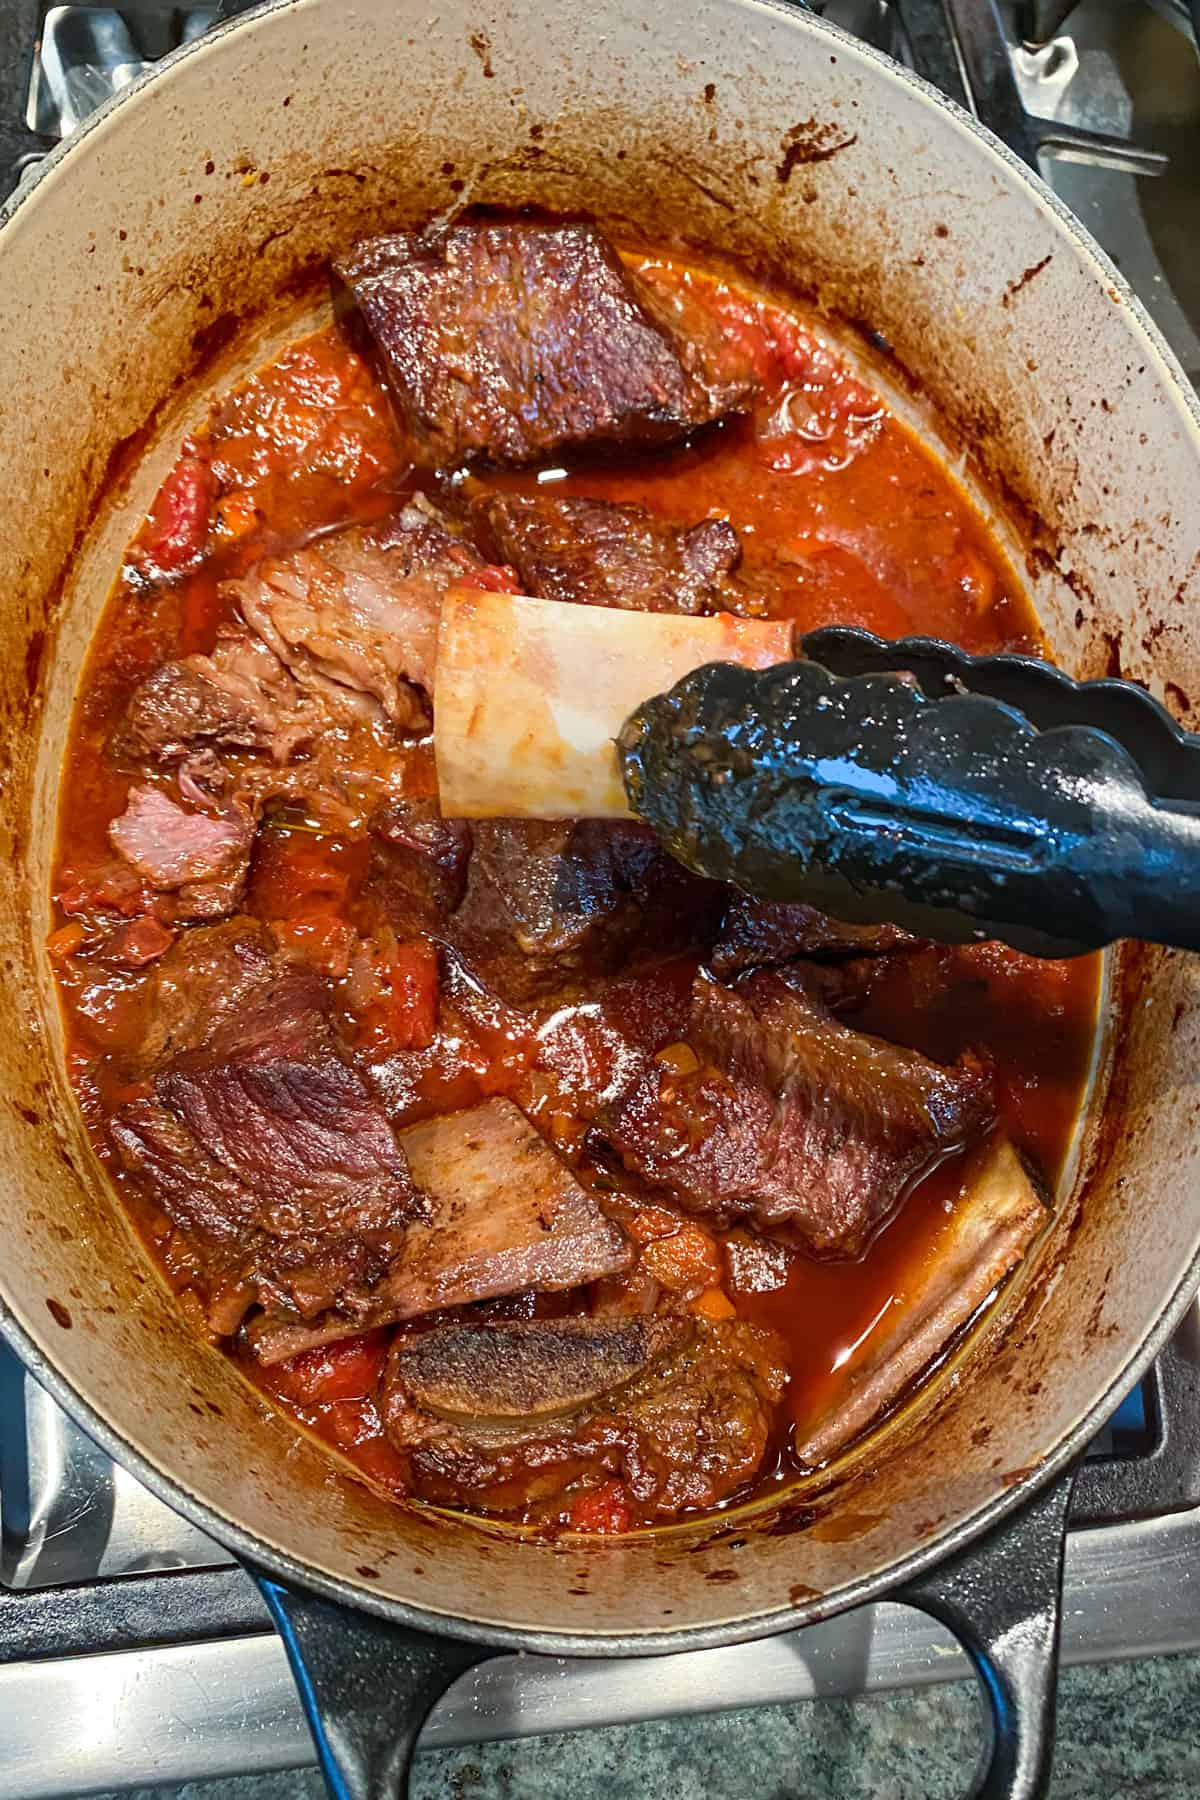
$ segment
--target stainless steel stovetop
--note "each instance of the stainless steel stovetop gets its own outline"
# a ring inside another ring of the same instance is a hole
[[[301,1766],[315,1760],[282,1648],[253,1587],[223,1549],[165,1507],[92,1445],[2,1349],[0,1356],[0,1800],[25,1800]],[[827,0],[816,9],[918,67],[1032,160],[1114,257],[1200,387],[1200,69],[1184,0],[1022,0],[1001,19],[990,0]],[[659,1659],[600,1663],[509,1657],[470,1672],[434,1710],[423,1741],[442,1745],[958,1679],[970,1672],[958,1644],[923,1613],[884,1603],[766,1643]],[[1067,1550],[1062,1656],[1070,1664],[1200,1648],[1200,1339],[1200,1311],[1193,1312],[1143,1395],[1106,1435],[1088,1472]],[[209,27],[222,8],[133,0],[118,10],[89,4],[35,9],[28,0],[0,0],[28,14],[39,41],[30,79],[21,79],[23,124],[48,146],[154,58]]]

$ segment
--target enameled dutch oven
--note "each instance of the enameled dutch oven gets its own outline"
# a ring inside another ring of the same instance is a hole
[[[881,1595],[903,1593],[954,1622],[988,1673],[998,1729],[980,1793],[1030,1796],[1041,1790],[1052,1709],[1055,1603],[1069,1471],[1097,1426],[1172,1333],[1200,1274],[1200,977],[1193,957],[1141,949],[1112,958],[1089,1114],[1052,1228],[984,1332],[848,1466],[771,1508],[623,1542],[539,1544],[425,1509],[399,1510],[341,1474],[186,1326],[104,1185],[69,1093],[45,938],[59,764],[84,651],[132,527],[209,394],[313,316],[313,271],[334,247],[384,224],[414,224],[471,201],[589,211],[621,231],[729,253],[798,283],[834,320],[865,321],[891,348],[875,372],[1009,523],[1054,657],[1076,676],[1119,671],[1146,683],[1188,723],[1200,701],[1200,416],[1185,378],[1122,280],[1072,217],[998,142],[906,71],[812,17],[770,0],[698,0],[686,9],[586,0],[533,9],[516,0],[276,0],[186,48],[107,106],[12,196],[0,240],[0,819],[9,874],[0,888],[0,1302],[4,1332],[38,1378],[114,1457],[260,1572],[304,1679],[323,1755],[348,1794],[384,1794],[401,1782],[420,1719],[458,1670],[499,1649],[623,1657],[695,1649],[788,1630]]]

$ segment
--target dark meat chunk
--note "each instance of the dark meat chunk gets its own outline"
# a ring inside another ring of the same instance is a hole
[[[355,1295],[353,1312],[305,1323],[270,1314],[250,1325],[249,1336],[259,1358],[268,1364],[368,1327],[516,1293],[567,1290],[626,1269],[633,1254],[621,1231],[604,1219],[593,1196],[583,1188],[513,1103],[496,1098],[479,1107],[412,1126],[398,1135],[412,1178],[431,1206],[430,1218],[410,1225],[400,1258],[371,1294]]]
[[[243,580],[227,584],[246,620],[306,691],[345,702],[352,696],[402,731],[423,730],[430,720],[425,694],[431,692],[441,600],[448,586],[483,569],[483,560],[471,546],[451,533],[427,502],[413,502],[386,524],[345,530],[284,558],[264,560]]]
[[[397,1181],[407,1185],[405,1162],[389,1125],[354,1070],[337,1055],[326,1016],[327,996],[317,976],[288,968],[233,1015],[199,1048],[181,1055],[155,1082],[158,1098],[181,1118],[211,1156],[255,1192],[262,1218],[278,1236],[332,1228],[373,1207],[381,1191],[392,1197]]]
[[[735,1230],[727,1235],[722,1245],[730,1290],[740,1295],[778,1291],[786,1286],[792,1254],[785,1245],[747,1231]]]
[[[132,788],[125,812],[113,821],[108,832],[113,846],[153,886],[166,891],[221,874],[246,851],[248,843],[245,820],[216,816],[203,812],[186,812],[164,789],[144,785]]]
[[[294,1316],[317,1315],[379,1281],[401,1250],[407,1221],[418,1201],[400,1181],[390,1202],[379,1202],[369,1213],[351,1209],[344,1222],[323,1233],[314,1220],[309,1229],[277,1233],[263,1219],[256,1193],[211,1156],[173,1111],[146,1098],[130,1101],[113,1116],[110,1132],[124,1170],[163,1211],[182,1236],[210,1330],[217,1336],[232,1335],[255,1303],[274,1309],[289,1308]]]
[[[194,927],[182,935],[158,964],[144,989],[136,1051],[136,1070],[155,1073],[173,1058],[218,1034],[226,1017],[235,1017],[272,980],[275,969],[273,941],[265,928],[256,921],[241,916],[218,924]]]
[[[688,1322],[666,1317],[613,1322],[571,1318],[552,1322],[523,1321],[451,1324],[401,1343],[390,1374],[403,1384],[406,1399],[422,1411],[480,1426],[507,1421],[537,1420],[577,1410],[620,1388],[647,1370],[662,1354],[689,1338]]]
[[[393,929],[402,937],[436,930],[461,903],[466,887],[473,835],[464,821],[443,819],[432,796],[390,798],[371,819],[371,884],[378,893]]]
[[[125,811],[109,824],[108,837],[113,846],[156,891],[172,895],[172,916],[183,921],[223,917],[235,909],[245,888],[256,823],[255,813],[235,798],[188,810],[162,788],[139,784],[131,790]],[[198,788],[193,798],[206,799]]]
[[[239,630],[224,627],[211,656],[195,656],[161,666],[136,689],[111,747],[122,762],[174,764],[200,749],[267,752],[276,764],[286,763],[297,748],[315,736],[322,716],[301,692],[269,646]]]
[[[820,1256],[856,1256],[918,1178],[946,1154],[983,1135],[994,1114],[990,1080],[968,1061],[946,1069],[915,1053],[843,1027],[816,1001],[775,974],[762,972],[733,990],[701,977],[695,986],[688,1041],[699,1059],[693,1071],[653,1067],[603,1121],[603,1131],[629,1167],[691,1208],[723,1220],[742,1220]]]
[[[418,493],[410,502],[389,520],[373,528],[371,538],[381,548],[394,554],[393,565],[407,579],[419,574],[428,577],[439,595],[451,584],[476,578],[487,565],[473,544],[457,532],[426,496]]]
[[[110,934],[105,944],[103,953],[105,960],[119,967],[134,969],[144,968],[161,958],[174,942],[174,934],[150,914],[127,921]]]
[[[504,1512],[558,1495],[570,1483],[592,1484],[617,1474],[647,1516],[668,1517],[684,1509],[714,1505],[751,1479],[766,1452],[772,1406],[781,1393],[785,1374],[772,1333],[738,1323],[708,1326],[678,1316],[647,1316],[449,1325],[396,1343],[385,1371],[381,1406],[389,1439],[409,1457],[414,1485],[429,1498]]]
[[[723,519],[706,519],[687,528],[662,522],[641,506],[544,493],[526,496],[500,493],[483,498],[475,507],[492,537],[501,560],[515,566],[525,592],[547,599],[649,612],[695,614],[719,611],[748,612],[759,610],[748,590],[730,578],[741,560],[741,544],[733,526]]]
[[[188,664],[170,663],[164,665],[139,686],[130,700],[124,727],[113,748],[123,758],[167,763],[183,759],[197,743],[224,748],[261,748],[261,733],[251,710]]]
[[[124,1172],[163,1212],[184,1238],[201,1276],[205,1313],[210,1330],[217,1336],[234,1332],[254,1300],[257,1287],[256,1260],[261,1238],[253,1217],[253,1198],[234,1177],[206,1155],[183,1123],[149,1098],[136,1098],[121,1107],[110,1122],[110,1134]]]
[[[256,941],[227,933],[200,946],[197,993],[201,1019],[185,1028],[189,1047],[170,1057],[153,1077],[151,1094],[128,1101],[114,1116],[110,1130],[123,1165],[183,1233],[198,1263],[213,1331],[232,1331],[253,1301],[310,1318],[380,1280],[400,1253],[405,1225],[424,1210],[402,1152],[380,1107],[340,1054],[327,1017],[327,994],[315,977],[273,961]],[[210,988],[215,971],[229,966],[240,979],[238,1006],[223,1005]],[[190,952],[185,938],[159,975],[178,986]]]
[[[447,924],[447,938],[477,978],[517,1006],[565,993],[586,977],[614,971],[640,948],[659,954],[707,939],[723,890],[683,871],[642,826],[599,821],[561,822],[490,820],[473,822],[474,841],[464,902]]]
[[[686,952],[674,957],[648,960],[640,966],[589,986],[586,1007],[563,1006],[541,1022],[537,1031],[538,1067],[550,1071],[558,1085],[571,1096],[571,1108],[580,1119],[593,1119],[599,1110],[635,1084],[656,1053],[680,1043],[687,1029],[696,957]]]
[[[714,332],[690,341],[679,336],[595,226],[522,220],[468,222],[424,235],[401,233],[365,240],[335,264],[377,346],[403,423],[423,461],[447,469],[474,458],[519,465],[565,449],[601,444],[667,444],[747,403],[754,387],[752,376]]]
[[[885,954],[917,947],[920,941],[895,925],[861,926],[841,922],[803,903],[760,900],[737,893],[728,906],[709,963],[714,972],[723,978],[749,968],[776,965],[801,957],[820,961]]]

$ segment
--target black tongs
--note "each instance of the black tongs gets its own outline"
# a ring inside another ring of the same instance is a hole
[[[952,943],[993,937],[1043,957],[1075,955],[1125,936],[1200,949],[1200,737],[1186,732],[1140,686],[1117,679],[1077,682],[1050,664],[1018,655],[971,656],[940,640],[915,636],[891,643],[854,628],[828,627],[799,639],[800,660],[756,672],[731,664],[709,664],[637,708],[617,744],[630,806],[686,866],[765,898],[806,901],[852,923],[890,923]]]

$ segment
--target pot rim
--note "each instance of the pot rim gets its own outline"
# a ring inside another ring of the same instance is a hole
[[[1079,1420],[1030,1472],[920,1548],[875,1572],[807,1602],[706,1626],[685,1626],[642,1633],[584,1633],[485,1623],[416,1606],[307,1564],[302,1559],[244,1529],[128,1442],[74,1386],[18,1319],[0,1292],[0,1333],[36,1380],[101,1448],[159,1498],[246,1562],[280,1580],[409,1628],[498,1648],[551,1655],[594,1657],[674,1654],[753,1641],[805,1626],[883,1597],[979,1539],[1018,1510],[1076,1459],[1172,1336],[1200,1286],[1200,1247],[1168,1295],[1156,1320]],[[977,139],[1038,197],[1063,235],[1123,305],[1154,360],[1160,380],[1175,390],[1192,427],[1200,460],[1200,402],[1168,344],[1119,270],[1052,189],[991,131],[927,81],[838,26],[785,0],[721,0],[733,8],[773,13],[799,33],[814,32],[875,67],[883,78],[904,84],[953,126]],[[276,14],[317,5],[320,0],[265,0],[247,17],[234,17],[173,52],[102,104],[75,133],[55,147],[0,208],[0,235],[44,184],[81,151],[90,135],[190,57],[203,56],[232,31],[256,31]]]

